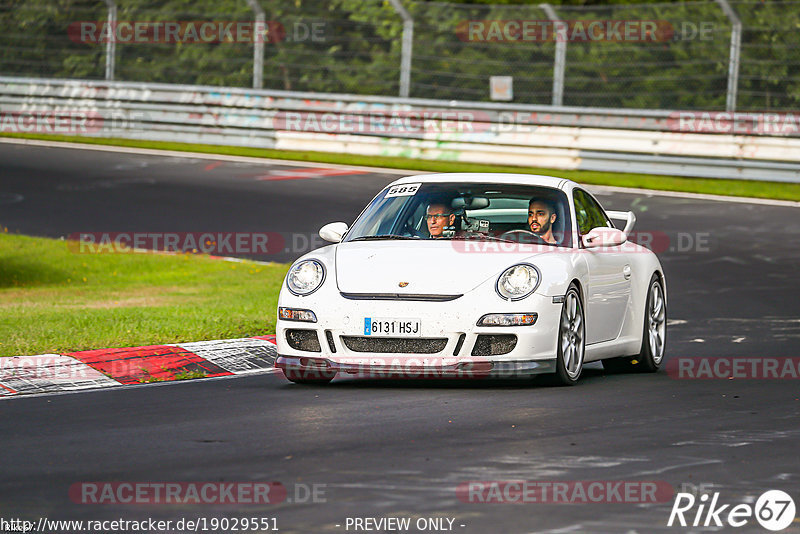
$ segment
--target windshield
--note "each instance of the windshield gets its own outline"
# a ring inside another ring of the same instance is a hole
[[[458,183],[417,183],[391,186],[382,191],[364,211],[351,228],[343,241],[355,241],[391,239],[485,239],[564,246],[571,247],[571,229],[566,195],[558,189],[536,186],[521,186],[512,184]]]

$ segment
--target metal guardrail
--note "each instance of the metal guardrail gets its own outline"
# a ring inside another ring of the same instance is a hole
[[[0,130],[202,143],[385,156],[401,156],[462,162],[497,163],[544,168],[593,170],[704,177],[800,182],[800,135],[792,129],[785,136],[716,134],[681,131],[680,113],[666,110],[630,110],[558,107],[311,93],[200,86],[0,77]],[[746,114],[750,120],[779,120],[780,116]]]

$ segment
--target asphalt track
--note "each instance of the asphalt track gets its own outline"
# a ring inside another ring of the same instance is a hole
[[[344,532],[347,517],[453,517],[453,531],[467,533],[544,532],[561,533],[702,532],[720,529],[666,527],[673,500],[652,504],[489,504],[460,502],[456,486],[473,480],[588,481],[664,481],[676,489],[700,486],[719,492],[721,503],[751,503],[766,489],[784,489],[800,506],[800,389],[798,380],[678,380],[666,373],[609,375],[593,364],[576,388],[553,388],[539,381],[465,382],[337,380],[327,387],[298,387],[273,374],[0,401],[0,517],[66,519],[276,517],[281,532]],[[262,176],[282,176],[298,167],[236,163],[213,165],[207,160],[0,145],[0,224],[15,232],[53,237],[88,231],[274,231],[312,235],[325,221],[351,221],[375,191],[395,176],[363,174],[262,181]],[[800,288],[795,271],[800,262],[800,213],[797,208],[613,193],[598,196],[607,209],[635,209],[638,229],[668,239],[659,252],[667,277],[669,302],[668,357],[795,357],[800,343]],[[290,502],[267,505],[77,505],[67,496],[71,484],[86,481],[164,482],[169,481],[279,481],[289,489]],[[314,502],[303,502],[304,488],[314,485],[325,494]],[[752,519],[746,526],[723,532],[767,532]],[[269,259],[285,261],[303,251],[289,248]],[[783,532],[800,532],[800,519]]]

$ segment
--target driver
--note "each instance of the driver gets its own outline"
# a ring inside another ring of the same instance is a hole
[[[428,205],[426,212],[426,221],[429,233],[431,238],[441,238],[445,229],[454,225],[455,221],[455,215],[451,209],[443,203],[436,202]]]
[[[534,198],[529,202],[528,215],[528,224],[530,231],[535,234],[546,242],[552,244],[558,244],[553,234],[553,225],[557,218],[555,206],[550,200],[544,199]]]

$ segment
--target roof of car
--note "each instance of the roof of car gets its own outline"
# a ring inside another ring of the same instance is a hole
[[[563,188],[566,184],[575,182],[562,178],[541,175],[523,174],[501,173],[440,173],[438,174],[423,174],[404,177],[393,182],[394,184],[411,183],[428,183],[435,182],[439,183],[458,182],[472,182],[512,184],[542,186],[557,188]]]

